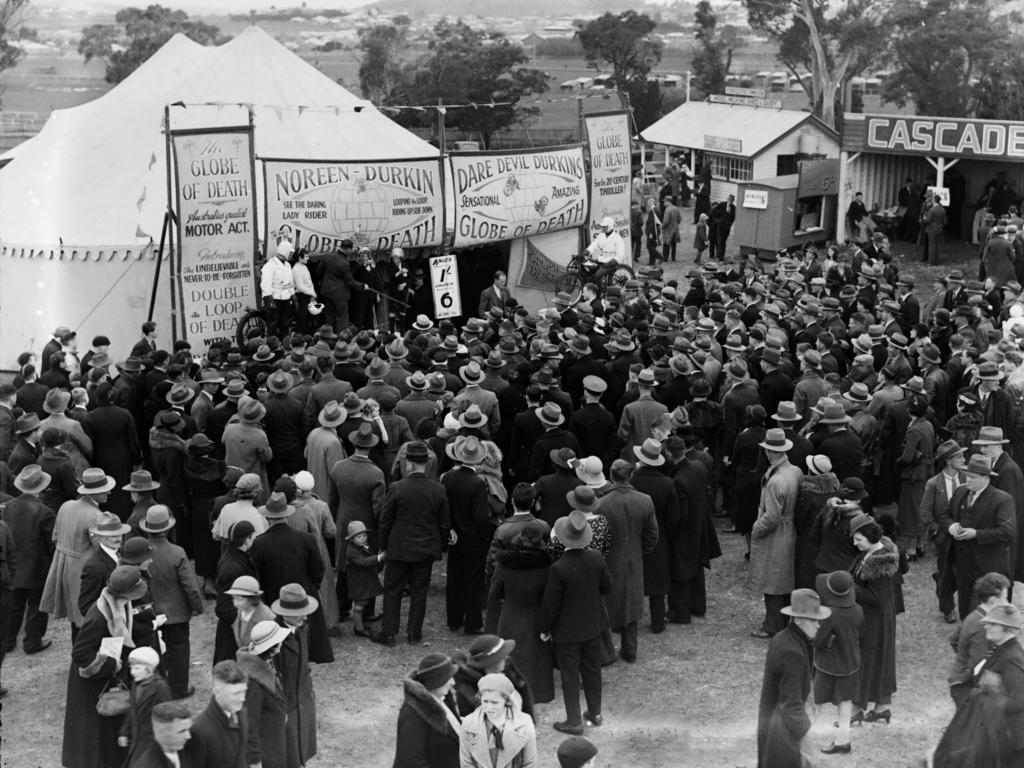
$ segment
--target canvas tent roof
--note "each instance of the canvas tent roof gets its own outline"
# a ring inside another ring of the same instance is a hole
[[[203,47],[178,34],[130,76],[99,99],[74,108],[54,112],[39,134],[10,152],[11,161],[0,170],[0,242],[5,252],[25,255],[77,249],[95,259],[125,249],[141,250],[159,236],[167,199],[165,145],[162,127],[165,104],[184,103],[171,109],[171,128],[246,126],[248,119],[247,105],[253,105],[257,157],[301,159],[406,159],[436,156],[439,150],[401,127],[284,47],[255,25],[220,47]]]
[[[695,101],[684,103],[640,133],[644,142],[694,149],[704,149],[706,136],[710,135],[741,141],[743,157],[754,157],[779,139],[805,122],[812,122],[823,131],[834,133],[810,113],[801,111]]]

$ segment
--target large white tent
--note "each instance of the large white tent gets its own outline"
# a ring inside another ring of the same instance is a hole
[[[41,348],[56,324],[78,329],[85,344],[99,332],[114,340],[113,356],[123,358],[136,338],[147,313],[155,268],[155,252],[167,203],[167,173],[163,127],[165,105],[171,104],[171,128],[246,126],[252,109],[257,157],[303,159],[406,159],[436,156],[439,150],[401,127],[306,62],[255,26],[220,47],[203,47],[178,34],[127,79],[100,98],[79,107],[55,111],[39,134],[7,153],[11,161],[0,170],[0,368],[9,368],[20,351]],[[165,265],[153,317],[163,326],[165,346],[170,332],[169,287]]]

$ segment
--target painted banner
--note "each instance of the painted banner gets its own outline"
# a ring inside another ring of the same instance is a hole
[[[1024,162],[1024,123],[962,118],[945,118],[890,115],[868,115],[847,113],[844,121],[841,144],[843,150],[849,152],[876,152],[894,154],[959,157]]]
[[[602,230],[600,222],[606,216],[614,217],[617,230],[628,245],[630,241],[631,164],[631,146],[629,128],[629,112],[621,112],[593,114],[585,117],[591,165],[589,231],[591,241]]]
[[[455,209],[455,247],[514,239],[581,226],[586,223],[587,191],[582,145],[557,149],[496,152],[454,153],[450,156],[452,189]]]
[[[234,339],[237,323],[248,310],[257,307],[255,257],[257,251],[255,177],[251,128],[171,132],[176,181],[178,248],[177,282],[180,337],[197,347],[207,348],[215,340]]]
[[[558,278],[566,273],[566,268],[553,260],[531,239],[525,239],[525,248],[522,268],[519,274],[517,283],[519,287],[544,291],[554,291]]]
[[[303,247],[313,253],[333,252],[345,238],[376,251],[389,251],[392,247],[415,248],[441,245],[443,237],[443,193],[440,158],[391,161],[310,161],[264,160],[265,196],[267,232],[288,232],[296,248]],[[275,243],[275,238],[267,237],[268,249]]]

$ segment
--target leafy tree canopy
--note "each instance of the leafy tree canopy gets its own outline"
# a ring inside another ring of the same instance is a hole
[[[78,49],[87,62],[93,58],[101,58],[107,61],[106,81],[115,84],[124,80],[172,37],[180,33],[203,45],[217,44],[223,41],[218,28],[196,19],[190,19],[186,13],[154,4],[144,9],[136,8],[124,8],[115,15],[115,25],[94,25],[84,28]]]
[[[359,70],[359,82],[363,96],[378,105],[386,102],[404,83],[402,56],[407,43],[408,32],[411,24],[411,18],[399,14],[390,23],[380,24],[360,30],[359,35],[363,56]]]
[[[19,28],[26,29],[20,26],[25,17],[29,4],[28,0],[0,0],[0,73],[17,65],[23,54],[23,49],[12,44],[10,40],[22,37],[19,33]]]
[[[692,58],[691,65],[697,89],[705,94],[723,92],[735,52],[743,46],[743,41],[738,29],[730,25],[719,27],[717,16],[714,12],[709,0],[700,0],[695,15],[696,29],[695,34],[699,47]]]

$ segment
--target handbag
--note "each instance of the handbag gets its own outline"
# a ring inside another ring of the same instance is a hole
[[[119,680],[112,688],[111,685],[117,678],[111,678],[98,698],[96,705],[96,712],[103,717],[119,717],[124,715],[130,710],[130,691],[121,685]]]

